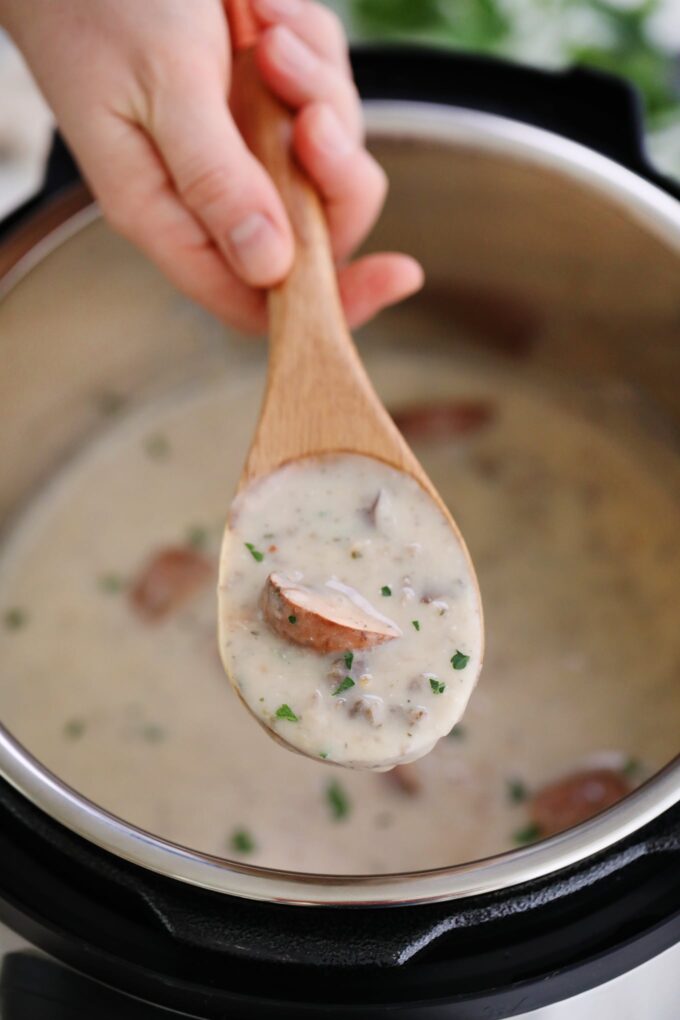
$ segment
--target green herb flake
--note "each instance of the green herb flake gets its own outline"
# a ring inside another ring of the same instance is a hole
[[[449,732],[448,737],[452,739],[459,740],[464,740],[467,735],[467,731],[465,727],[457,723]]]
[[[86,724],[84,720],[78,718],[74,718],[65,722],[63,729],[64,736],[69,740],[74,741],[80,739],[86,731]]]
[[[4,623],[7,630],[18,630],[24,627],[28,621],[28,617],[25,611],[18,607],[11,607],[4,612]]]
[[[144,444],[144,448],[148,456],[154,459],[164,459],[170,454],[170,444],[167,438],[161,434],[153,434],[147,438]]]
[[[204,550],[207,544],[208,538],[208,530],[204,526],[198,525],[194,525],[188,528],[186,535],[186,542],[188,546],[198,551]]]
[[[125,403],[125,398],[120,394],[113,391],[104,391],[99,396],[97,400],[97,405],[101,414],[107,416],[112,416],[120,412]]]
[[[521,845],[532,843],[541,837],[541,830],[539,826],[534,823],[530,823],[523,828],[517,831],[513,834],[513,838],[516,844]]]
[[[350,808],[350,803],[346,793],[338,781],[335,780],[328,784],[326,791],[326,796],[333,816],[335,820],[340,820],[344,818],[349,814]]]
[[[160,725],[153,723],[146,723],[141,730],[141,738],[148,743],[154,744],[162,742],[166,736],[165,731]]]
[[[277,710],[275,714],[277,718],[295,722],[299,721],[298,716],[293,711],[288,704],[283,703]]]
[[[350,676],[346,676],[332,693],[332,696],[336,696],[349,689],[355,686],[355,682]]]
[[[353,652],[349,651],[344,653],[344,662],[347,670],[351,670],[353,662],[354,656]]]
[[[389,597],[392,595],[392,591],[390,587],[386,585],[384,585],[381,589],[381,595],[384,597]]]
[[[256,844],[251,834],[246,829],[237,829],[232,834],[230,842],[231,848],[236,852],[242,854],[249,854],[255,851]]]
[[[104,574],[98,578],[98,585],[101,591],[108,594],[115,594],[120,592],[124,586],[124,581],[119,575],[113,574]]]
[[[446,684],[442,682],[436,677],[430,677],[429,682],[432,690],[434,694],[443,694],[446,689]]]
[[[450,661],[454,670],[462,670],[469,664],[470,656],[465,654],[458,650],[456,650]]]
[[[264,558],[264,553],[260,552],[252,543],[244,543],[246,547],[252,556],[254,560],[258,562],[262,562]]]
[[[624,763],[621,770],[624,775],[630,778],[634,778],[638,776],[642,770],[642,763],[638,758],[630,756]]]
[[[326,759],[328,758],[329,752],[325,751],[321,751],[320,753],[319,751],[319,757],[325,760]]]
[[[288,621],[291,625],[295,625],[297,622],[297,617],[294,615],[289,615],[288,617]]]
[[[528,791],[526,785],[522,780],[515,778],[510,778],[507,782],[507,793],[509,800],[513,803],[522,803],[528,798]]]
[[[417,620],[412,620],[412,625],[416,631],[420,631],[421,627],[420,626],[420,622]]]

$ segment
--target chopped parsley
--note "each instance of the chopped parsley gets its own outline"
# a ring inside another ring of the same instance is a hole
[[[113,574],[106,574],[99,577],[98,584],[100,590],[108,594],[115,594],[120,592],[124,586],[124,581],[119,575]]]
[[[277,710],[275,714],[277,718],[295,722],[299,721],[298,716],[293,711],[288,704],[283,703]]]
[[[354,656],[353,652],[349,651],[344,653],[344,662],[347,670],[351,670],[353,662]]]
[[[420,622],[417,620],[412,620],[412,625],[416,631],[420,631]]]
[[[432,690],[434,694],[443,694],[446,689],[446,684],[442,682],[436,677],[430,677],[429,682]]]
[[[291,625],[295,625],[297,622],[297,617],[294,615],[289,615],[288,617],[288,621]]]
[[[510,778],[507,782],[507,793],[509,800],[513,803],[522,803],[528,798],[528,791],[526,785],[522,780],[515,778]]]
[[[112,391],[104,391],[99,396],[97,402],[100,412],[104,415],[109,416],[117,414],[123,407],[125,403],[125,398],[121,395]]]
[[[256,844],[251,834],[246,829],[239,829],[234,831],[231,837],[231,848],[238,853],[245,854],[252,853],[256,848]]]
[[[456,650],[450,661],[454,670],[461,670],[465,668],[469,662],[470,656],[465,654],[458,650]]]
[[[355,682],[350,676],[346,676],[339,684],[336,689],[332,692],[332,696],[336,696],[354,686],[355,686]]]
[[[333,780],[327,787],[326,792],[326,796],[334,818],[339,821],[349,815],[350,803],[346,793],[340,784],[337,780]]]
[[[141,735],[142,739],[149,743],[157,743],[162,742],[165,738],[165,730],[160,725],[153,723],[146,723],[141,730]]]
[[[76,718],[72,718],[66,722],[63,727],[63,732],[65,737],[70,740],[76,740],[83,736],[86,729],[86,724],[84,720]]]
[[[392,591],[390,587],[386,585],[384,585],[381,589],[381,595],[384,597],[388,597],[392,595]]]
[[[636,777],[641,772],[642,764],[639,759],[630,756],[623,765],[621,770],[625,776],[632,778]]]
[[[264,558],[264,553],[261,552],[251,543],[246,542],[245,546],[251,554],[254,560],[258,562],[262,562]]]
[[[539,826],[534,823],[529,823],[528,825],[514,833],[513,838],[516,843],[520,845],[531,843],[540,838],[541,834],[541,830]]]
[[[18,607],[13,607],[6,610],[4,616],[4,623],[6,628],[10,630],[17,630],[23,627],[27,622],[28,617],[25,611]]]
[[[186,542],[189,546],[198,551],[203,550],[206,546],[208,538],[208,530],[204,526],[198,525],[193,525],[187,530],[186,537]]]
[[[146,452],[148,456],[154,459],[164,459],[170,454],[170,445],[168,439],[161,434],[154,434],[146,438],[144,446]]]
[[[325,751],[321,751],[320,753],[319,751],[319,757],[323,759],[327,759],[328,757],[329,752]]]
[[[449,732],[448,737],[453,739],[460,740],[465,739],[467,735],[467,731],[465,727],[457,723]]]

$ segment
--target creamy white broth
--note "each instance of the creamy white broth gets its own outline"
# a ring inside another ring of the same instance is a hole
[[[375,353],[370,370],[391,406],[419,399],[480,397],[494,406],[488,425],[458,440],[414,443],[418,454],[467,536],[484,591],[488,641],[484,676],[459,727],[413,767],[420,790],[407,794],[389,774],[354,773],[291,754],[273,742],[243,708],[226,681],[217,653],[214,581],[209,581],[178,610],[152,624],[134,612],[127,588],[156,549],[195,542],[216,568],[220,534],[253,429],[262,381],[260,372],[210,384],[130,415],[122,413],[33,502],[6,540],[0,565],[1,647],[0,713],[4,722],[45,764],[85,795],[139,826],[201,850],[283,868],[348,873],[444,866],[508,848],[529,821],[526,801],[515,801],[508,781],[519,780],[529,791],[586,763],[641,762],[636,778],[643,778],[677,753],[680,719],[677,667],[680,645],[676,616],[680,529],[675,501],[642,460],[620,446],[602,429],[566,411],[545,391],[526,390],[508,374],[495,377],[448,358]]]
[[[379,769],[420,758],[451,730],[463,713],[481,665],[482,623],[477,589],[465,551],[440,508],[414,479],[374,459],[347,454],[305,459],[286,466],[249,486],[235,501],[225,539],[220,580],[220,642],[226,668],[242,698],[261,723],[301,753],[353,768]],[[372,632],[380,643],[363,648]]]

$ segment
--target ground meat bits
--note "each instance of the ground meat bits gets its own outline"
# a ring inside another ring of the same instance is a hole
[[[535,794],[530,804],[531,819],[544,838],[579,824],[614,804],[630,792],[631,786],[625,776],[612,769],[601,768],[581,771],[567,776],[544,787]]]

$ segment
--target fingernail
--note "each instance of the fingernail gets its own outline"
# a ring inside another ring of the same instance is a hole
[[[319,106],[313,126],[313,139],[315,147],[321,149],[329,156],[337,158],[347,155],[354,147],[353,141],[346,131],[343,125],[330,106]]]
[[[257,211],[247,216],[230,231],[229,238],[229,246],[237,267],[249,283],[256,286],[264,286],[280,278],[287,267],[287,249],[282,235],[269,218]]]
[[[283,25],[277,25],[271,32],[271,43],[270,56],[282,71],[295,75],[307,75],[313,73],[316,68],[318,60],[311,50]]]
[[[253,6],[257,14],[267,20],[275,21],[293,19],[302,14],[302,5],[301,0],[253,0]]]

